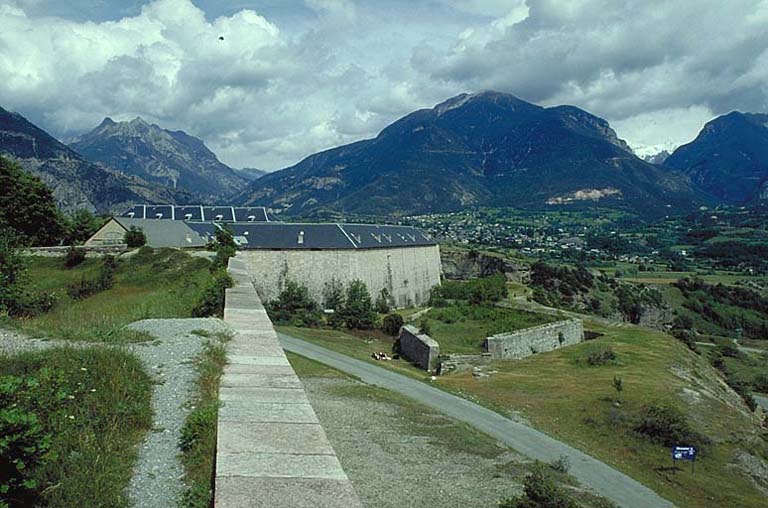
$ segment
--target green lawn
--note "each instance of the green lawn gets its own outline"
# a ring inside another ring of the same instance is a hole
[[[138,444],[151,425],[151,382],[136,357],[116,350],[99,348],[79,349],[64,348],[12,356],[0,356],[0,384],[11,376],[23,379],[24,383],[9,400],[0,395],[0,412],[18,409],[34,414],[51,440],[51,447],[43,462],[30,468],[30,477],[37,481],[36,498],[11,503],[11,508],[44,504],[49,508],[71,508],[77,506],[93,508],[120,508],[129,506],[126,490],[132,471]],[[0,491],[0,506],[4,496]]]
[[[29,335],[59,339],[106,342],[120,342],[145,340],[146,336],[124,329],[125,325],[140,319],[155,318],[190,317],[191,309],[199,296],[201,289],[210,278],[208,261],[190,256],[178,250],[162,249],[154,252],[150,249],[143,249],[139,254],[127,259],[119,259],[113,288],[100,292],[81,300],[71,300],[66,290],[68,284],[87,278],[95,277],[101,265],[101,260],[89,259],[74,269],[66,269],[61,258],[30,257],[29,273],[33,284],[42,289],[56,293],[59,298],[57,305],[48,313],[29,319],[8,320],[9,324],[17,327]]]
[[[430,336],[440,344],[440,353],[445,354],[479,354],[485,351],[482,346],[486,337],[494,334],[513,331],[555,321],[555,317],[549,315],[537,314],[518,310],[488,306],[476,306],[465,304],[457,304],[447,307],[432,309],[427,315]]]

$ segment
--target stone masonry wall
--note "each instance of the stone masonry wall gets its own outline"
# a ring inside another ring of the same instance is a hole
[[[399,339],[400,354],[425,370],[432,370],[435,366],[439,353],[439,346],[437,342],[425,334],[420,334],[418,329],[410,325],[406,325],[401,328]]]
[[[582,342],[584,338],[582,321],[577,319],[563,321],[542,325],[513,332],[495,335],[487,338],[485,342],[486,351],[496,359],[519,359],[535,354]]]
[[[357,278],[365,282],[374,301],[382,288],[387,288],[393,297],[395,306],[401,308],[424,304],[428,301],[430,289],[440,283],[440,258],[439,247],[435,245],[386,249],[306,250],[247,250],[239,252],[238,259],[244,259],[254,285],[264,303],[277,297],[285,278],[299,282],[307,287],[312,298],[322,304],[324,284],[334,278],[346,284]]]
[[[254,288],[240,253],[229,261],[229,272],[235,282],[234,287],[226,290],[224,320],[235,334],[227,346],[227,363],[220,383],[214,494],[214,508],[290,508],[305,507],[328,508],[361,508],[361,504],[323,430],[299,380],[288,361],[269,318]]]

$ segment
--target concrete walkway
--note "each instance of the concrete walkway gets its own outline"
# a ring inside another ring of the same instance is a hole
[[[354,376],[367,383],[400,393],[468,424],[508,445],[522,454],[541,461],[550,462],[562,456],[568,457],[571,465],[570,473],[582,483],[620,506],[627,508],[653,508],[670,507],[674,505],[633,479],[598,460],[534,429],[466,400],[413,379],[284,334],[279,334],[280,342],[284,349],[322,363]]]

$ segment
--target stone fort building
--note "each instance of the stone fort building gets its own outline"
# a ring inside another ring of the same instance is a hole
[[[356,279],[363,280],[374,300],[382,289],[387,289],[396,307],[402,308],[426,303],[432,287],[440,284],[441,265],[439,245],[420,230],[409,226],[336,223],[292,223],[272,221],[264,208],[151,205],[137,205],[109,222],[86,242],[86,246],[105,246],[121,242],[124,234],[131,226],[144,230],[149,247],[200,248],[214,237],[217,228],[229,227],[239,247],[238,258],[245,262],[261,299],[265,302],[276,298],[286,280],[293,280],[307,287],[312,297],[321,304],[326,283],[334,279],[346,284]]]

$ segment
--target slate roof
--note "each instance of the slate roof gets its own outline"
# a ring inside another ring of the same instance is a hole
[[[407,226],[398,226],[351,224],[261,222],[263,223],[236,223],[228,225],[242,249],[369,249],[433,245],[437,243],[418,229]]]
[[[186,223],[182,221],[170,220],[142,219],[119,217],[113,219],[127,230],[132,227],[136,227],[142,230],[146,237],[148,246],[155,247],[200,247],[205,246],[207,242],[194,230]]]
[[[203,206],[199,205],[185,205],[181,206],[169,205],[135,205],[123,213],[121,217],[140,219],[166,219],[201,222],[208,221],[217,221],[230,223],[235,222],[269,222],[269,217],[264,207]]]

